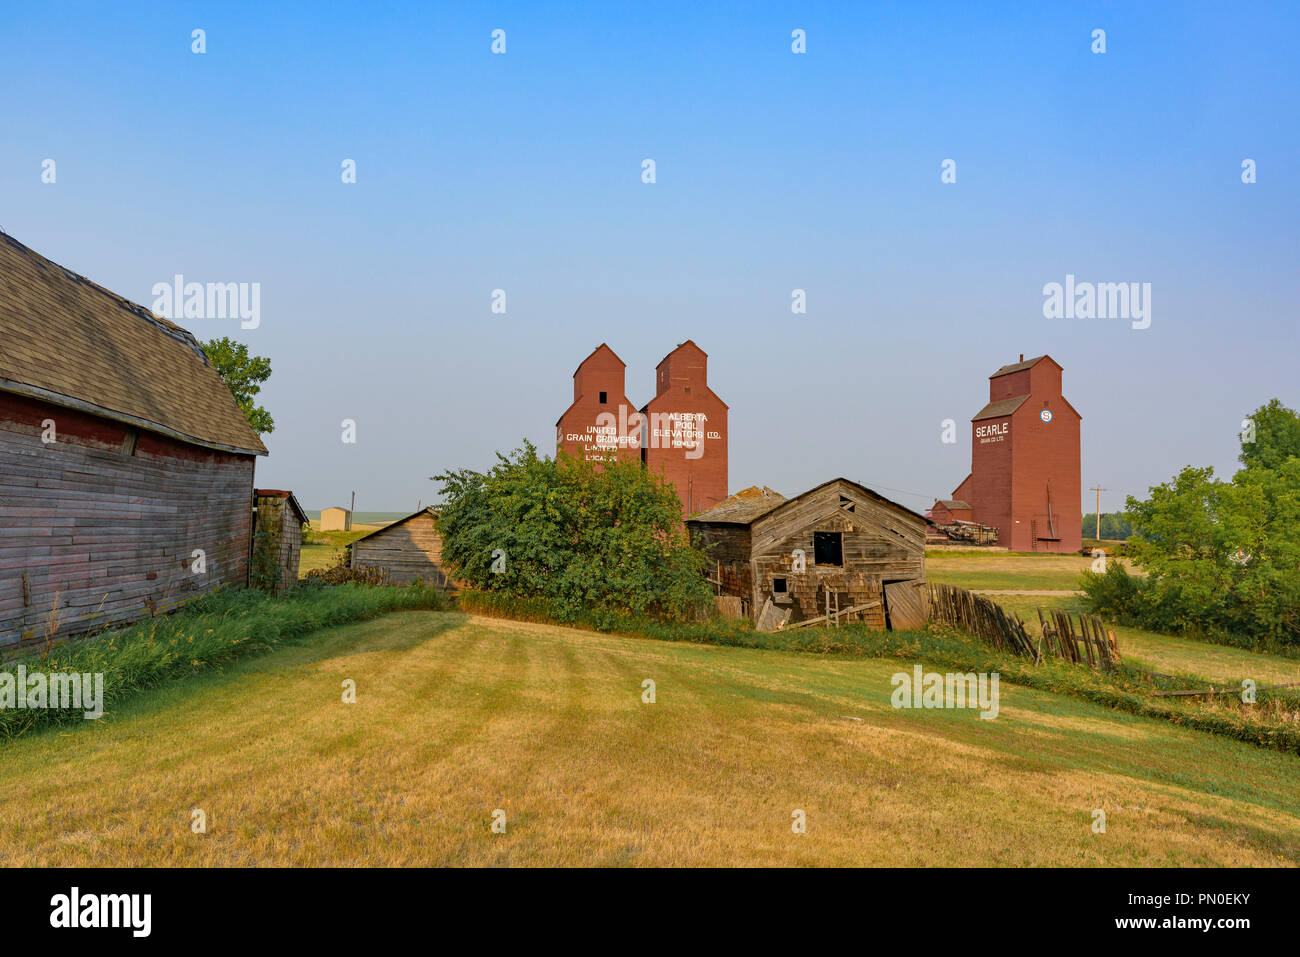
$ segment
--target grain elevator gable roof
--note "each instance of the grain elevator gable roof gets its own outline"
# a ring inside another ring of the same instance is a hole
[[[0,235],[0,389],[108,418],[200,446],[248,454],[267,454],[265,447],[191,333],[43,257],[6,234]]]
[[[971,421],[977,421],[982,419],[1007,416],[1013,413],[1031,397],[1027,395],[1023,395],[989,403],[974,416]]]
[[[1028,369],[1035,365],[1039,362],[1045,360],[1061,368],[1049,355],[1044,355],[1030,359],[1025,360],[1009,365],[1001,367],[989,377],[994,378]]]

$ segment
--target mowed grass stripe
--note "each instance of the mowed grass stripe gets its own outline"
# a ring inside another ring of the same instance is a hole
[[[1000,718],[982,722],[974,711],[894,710],[889,677],[913,664],[656,642],[444,613],[413,612],[329,630],[293,646],[142,696],[107,723],[60,734],[38,734],[0,749],[0,770],[12,784],[0,802],[0,852],[10,864],[515,864],[779,864],[1293,864],[1300,860],[1300,762],[1290,756],[1104,709],[1073,699],[1003,684]],[[189,810],[208,809],[209,834],[190,833]],[[344,676],[358,680],[358,704],[339,701]],[[1091,809],[1107,810],[1107,834],[1091,833]],[[491,810],[506,810],[507,833],[490,833]],[[808,834],[790,832],[793,809],[808,813]],[[641,680],[657,683],[657,703],[641,704]]]

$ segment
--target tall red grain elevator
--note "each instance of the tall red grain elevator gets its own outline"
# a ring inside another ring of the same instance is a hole
[[[989,401],[972,419],[972,472],[953,493],[953,499],[971,504],[975,521],[999,528],[999,545],[1018,551],[1078,552],[1081,546],[1082,502],[1080,432],[1081,416],[1062,395],[1062,367],[1047,355],[1027,360],[1022,355],[1017,363],[1000,368],[990,376]]]
[[[618,459],[637,461],[641,454],[640,422],[638,410],[625,396],[625,364],[607,344],[603,343],[579,364],[574,374],[574,400],[557,422],[557,450],[597,463]]]
[[[683,518],[711,508],[728,496],[728,451],[727,426],[728,406],[712,392],[707,382],[707,354],[692,341],[688,340],[669,353],[656,368],[656,395],[641,409],[645,431],[642,442],[642,459],[647,468],[657,471],[674,484],[682,504]]]

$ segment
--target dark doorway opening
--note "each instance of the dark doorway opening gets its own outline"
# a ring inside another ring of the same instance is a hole
[[[842,532],[814,532],[814,564],[821,565],[843,566]]]

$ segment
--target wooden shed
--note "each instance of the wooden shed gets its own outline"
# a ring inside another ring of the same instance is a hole
[[[973,507],[967,503],[959,500],[947,500],[937,499],[929,512],[929,518],[937,525],[945,525],[960,521],[973,521]]]
[[[442,539],[436,529],[437,511],[427,507],[359,538],[348,547],[349,561],[352,568],[380,568],[386,571],[391,582],[406,583],[418,578],[426,583],[454,591],[455,584],[441,562]]]
[[[291,491],[259,489],[255,492],[255,523],[251,583],[277,594],[298,581],[304,524],[308,524],[308,517]]]
[[[839,477],[788,500],[774,493],[756,495],[750,489],[687,521],[694,542],[706,548],[714,563],[714,582],[719,594],[739,597],[752,620],[763,630],[827,620],[837,623],[860,620],[878,628],[914,628],[923,625],[927,616],[924,591],[926,518],[856,483]]]
[[[351,510],[341,507],[327,507],[321,511],[320,531],[351,531]]]
[[[188,597],[222,585],[247,585],[255,457],[267,451],[191,333],[47,259],[0,232],[0,645],[120,623],[176,606]]]

